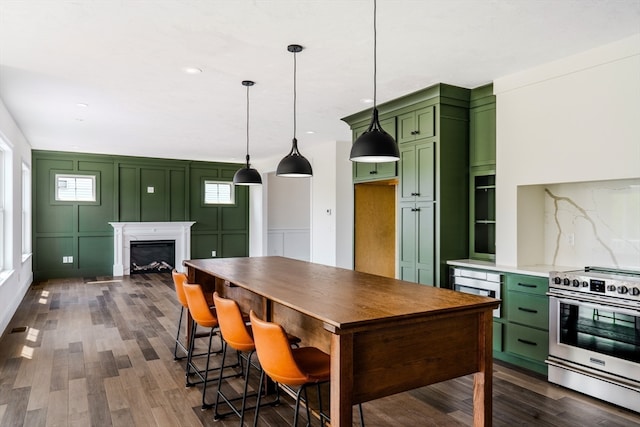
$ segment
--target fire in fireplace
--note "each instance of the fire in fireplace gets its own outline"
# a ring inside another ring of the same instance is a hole
[[[174,267],[175,261],[175,240],[155,240],[151,241],[130,241],[130,274],[154,273],[171,272]]]

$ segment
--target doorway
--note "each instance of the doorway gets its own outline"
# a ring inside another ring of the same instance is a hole
[[[397,180],[387,180],[367,183],[354,184],[354,270],[369,273],[392,278],[396,278],[396,194]]]

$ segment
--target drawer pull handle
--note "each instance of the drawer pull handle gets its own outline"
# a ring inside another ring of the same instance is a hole
[[[420,210],[420,208],[412,208],[411,211],[415,212],[419,212]]]
[[[530,309],[521,307],[518,307],[518,310],[529,313],[538,313],[538,311],[534,309]]]
[[[375,170],[368,172],[371,174],[375,174],[379,173]]]
[[[530,341],[518,338],[517,340],[522,343],[525,344],[533,346],[537,346],[537,343]]]
[[[522,283],[518,283],[518,287],[519,286],[530,288],[537,288],[537,285]]]

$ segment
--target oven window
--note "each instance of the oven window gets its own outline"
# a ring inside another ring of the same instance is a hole
[[[560,303],[560,342],[571,346],[593,351],[614,357],[634,362],[640,362],[640,314],[633,316],[617,312],[608,307],[596,309],[572,304]]]

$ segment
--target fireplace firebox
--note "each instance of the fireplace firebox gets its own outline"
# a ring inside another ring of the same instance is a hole
[[[155,240],[151,241],[130,241],[130,274],[163,273],[171,272],[175,264],[175,240]]]

